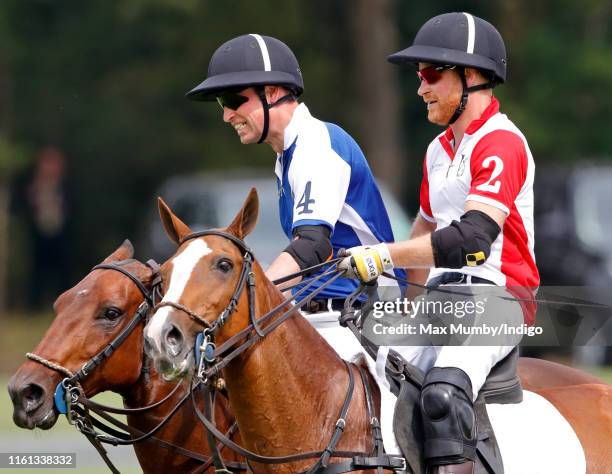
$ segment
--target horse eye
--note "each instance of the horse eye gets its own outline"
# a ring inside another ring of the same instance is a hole
[[[104,318],[112,321],[117,319],[118,318],[122,315],[122,313],[119,309],[112,307],[105,309],[103,315]]]
[[[233,264],[230,260],[226,259],[221,259],[217,264],[218,270],[219,268],[222,272],[227,273],[232,270],[233,266]]]

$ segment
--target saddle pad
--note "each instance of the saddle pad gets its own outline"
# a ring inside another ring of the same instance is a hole
[[[548,400],[532,392],[524,391],[524,400],[519,404],[487,404],[486,407],[502,456],[505,474],[578,474],[586,472],[586,461],[581,444],[569,423]]]

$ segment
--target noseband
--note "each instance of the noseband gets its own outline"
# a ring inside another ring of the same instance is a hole
[[[252,269],[254,258],[252,250],[248,247],[244,241],[229,233],[216,230],[205,230],[187,235],[179,241],[179,246],[193,239],[210,235],[222,237],[234,243],[242,253],[243,265],[234,291],[228,304],[216,319],[211,323],[206,320],[204,316],[198,314],[189,308],[177,302],[169,301],[162,301],[154,307],[154,312],[163,307],[171,307],[185,313],[192,319],[205,327],[204,331],[197,336],[195,349],[196,362],[201,361],[201,350],[210,363],[213,359],[212,351],[214,351],[214,336],[217,330],[225,324],[228,319],[235,311],[245,286],[248,290],[248,299],[249,317],[252,327],[258,336],[264,337],[264,333],[261,329],[255,317],[255,275]]]
[[[217,230],[206,230],[187,235],[180,240],[179,245],[193,239],[209,235],[223,237],[233,242],[243,254],[243,266],[233,294],[228,304],[218,317],[210,323],[202,316],[181,304],[177,302],[163,301],[156,306],[153,311],[166,306],[182,311],[195,321],[204,326],[204,330],[197,335],[194,348],[195,360],[198,365],[197,378],[207,384],[218,382],[216,386],[223,385],[223,381],[218,379],[221,369],[228,365],[233,359],[244,352],[294,314],[294,311],[307,304],[323,290],[342,275],[335,269],[328,270],[312,278],[310,282],[298,291],[290,299],[285,300],[257,320],[255,314],[255,275],[252,269],[254,258],[253,253],[243,240],[229,233]],[[248,289],[248,307],[250,324],[224,342],[222,346],[216,347],[214,341],[216,332],[236,310],[241,295],[246,285]],[[262,329],[262,325],[285,309],[282,315]],[[313,290],[313,284],[326,277],[330,278]],[[292,302],[307,292],[311,292],[292,307]],[[236,346],[242,340],[242,344]]]
[[[133,318],[123,330],[103,350],[93,357],[77,372],[73,373],[68,369],[32,353],[27,353],[26,357],[67,376],[55,389],[54,400],[58,412],[66,415],[70,424],[74,424],[77,428],[92,444],[113,473],[119,473],[101,443],[116,445],[134,445],[143,441],[151,441],[164,448],[172,450],[186,457],[202,463],[198,470],[203,472],[213,464],[213,458],[189,450],[154,436],[168,422],[191,395],[190,391],[185,394],[161,421],[148,432],[143,432],[112,417],[108,413],[123,415],[139,414],[155,409],[168,401],[175,395],[182,384],[178,382],[167,395],[150,405],[138,408],[118,408],[102,405],[86,398],[80,381],[89,375],[93,369],[112,354],[132,332],[139,322],[146,320],[150,308],[162,298],[162,282],[158,264],[151,259],[145,263],[153,272],[151,291],[134,275],[116,263],[103,263],[95,266],[92,270],[103,269],[118,271],[134,282],[144,297]],[[129,434],[122,433],[90,416],[89,410],[103,418],[114,426],[124,430]],[[228,465],[235,471],[246,471],[246,465],[238,462],[229,462]],[[238,426],[234,423],[227,432],[227,436],[231,436]],[[94,428],[102,430],[107,434],[97,433]]]
[[[379,473],[384,468],[398,470],[405,466],[404,459],[383,454],[382,439],[379,424],[373,410],[373,405],[363,369],[359,369],[367,399],[368,417],[371,421],[375,456],[371,456],[367,453],[341,452],[335,449],[345,428],[345,421],[352,398],[355,384],[353,372],[348,362],[344,361],[348,372],[349,382],[346,395],[341,408],[339,417],[329,442],[323,451],[310,452],[293,455],[276,457],[262,456],[239,446],[220,432],[211,419],[214,389],[219,387],[220,370],[238,355],[244,352],[256,342],[267,335],[294,314],[294,310],[307,303],[342,274],[335,270],[324,272],[290,298],[273,308],[258,320],[255,318],[254,293],[255,280],[252,266],[254,259],[252,252],[242,240],[231,234],[221,231],[209,230],[191,234],[181,239],[180,244],[195,238],[210,235],[220,236],[232,241],[243,253],[243,266],[235,289],[230,301],[217,319],[210,323],[204,318],[183,305],[168,301],[158,304],[155,309],[168,306],[184,312],[196,321],[202,324],[205,328],[197,337],[195,346],[196,360],[199,364],[196,376],[192,381],[192,401],[195,413],[208,430],[210,443],[213,447],[215,438],[234,451],[252,461],[276,464],[293,462],[313,458],[320,458],[308,472],[317,472],[329,474],[337,474],[361,469],[365,467],[378,467]],[[232,336],[217,349],[214,342],[215,333],[235,311],[245,283],[248,287],[248,302],[250,325]],[[292,300],[307,290],[313,282],[334,272],[333,276],[305,298],[269,324],[263,330],[257,325],[265,322],[288,306]],[[195,397],[195,389],[202,382],[208,389],[204,399],[205,415],[200,412]],[[331,457],[353,457],[348,461],[336,465],[331,469],[327,469]],[[216,472],[228,472],[221,460],[216,457],[213,450]],[[232,347],[242,339],[242,344],[235,348]]]

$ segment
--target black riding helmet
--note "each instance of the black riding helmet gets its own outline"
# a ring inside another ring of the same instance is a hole
[[[281,102],[300,96],[304,89],[303,80],[297,59],[289,47],[281,41],[272,37],[255,34],[248,34],[231,39],[220,46],[213,55],[209,63],[207,79],[186,94],[189,99],[201,101],[214,101],[218,94],[230,90],[238,90],[254,86],[257,91],[264,109],[264,127],[258,143],[262,143],[267,136],[269,125],[269,109]],[[264,90],[265,85],[282,85],[292,92],[272,104],[268,104]]]
[[[454,123],[464,110],[467,103],[469,93],[478,90],[494,87],[498,84],[505,82],[507,71],[507,58],[505,45],[502,37],[495,27],[486,21],[467,13],[459,13],[455,12],[439,15],[428,20],[417,33],[412,46],[391,55],[387,58],[389,62],[396,64],[409,64],[416,65],[420,62],[443,65],[456,65],[463,85],[462,99],[449,124]],[[489,79],[488,83],[467,88],[464,70],[465,66],[480,70]]]

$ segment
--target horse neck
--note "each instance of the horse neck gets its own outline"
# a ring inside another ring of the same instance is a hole
[[[194,423],[191,405],[187,400],[159,432],[155,433],[156,437],[195,452],[206,454],[207,444],[201,429]],[[186,461],[184,457],[157,444],[144,442],[135,444],[134,450],[142,469],[144,473],[165,472],[175,472],[180,469],[190,472],[201,464],[197,461],[192,460]],[[150,405],[164,398],[174,387],[173,383],[166,382],[154,371],[153,364],[149,364],[151,372],[147,375],[143,373],[135,384],[124,394],[124,407],[129,408],[136,408]],[[175,394],[158,407],[139,413],[128,415],[127,420],[128,425],[144,433],[148,432],[164,420],[185,394],[185,389],[179,388]],[[183,381],[184,387],[189,386]]]
[[[242,438],[253,449],[266,450],[261,444],[262,437],[271,442],[265,444],[270,453],[283,451],[283,447],[305,445],[319,442],[306,439],[295,427],[302,421],[311,427],[324,426],[330,422],[334,422],[339,404],[327,400],[342,400],[346,392],[346,384],[341,382],[347,378],[346,366],[336,353],[306,320],[295,310],[295,314],[227,366],[226,375],[231,407],[238,421]],[[261,274],[257,276],[256,313],[259,317],[284,301],[278,289]],[[288,417],[293,421],[289,424]]]

